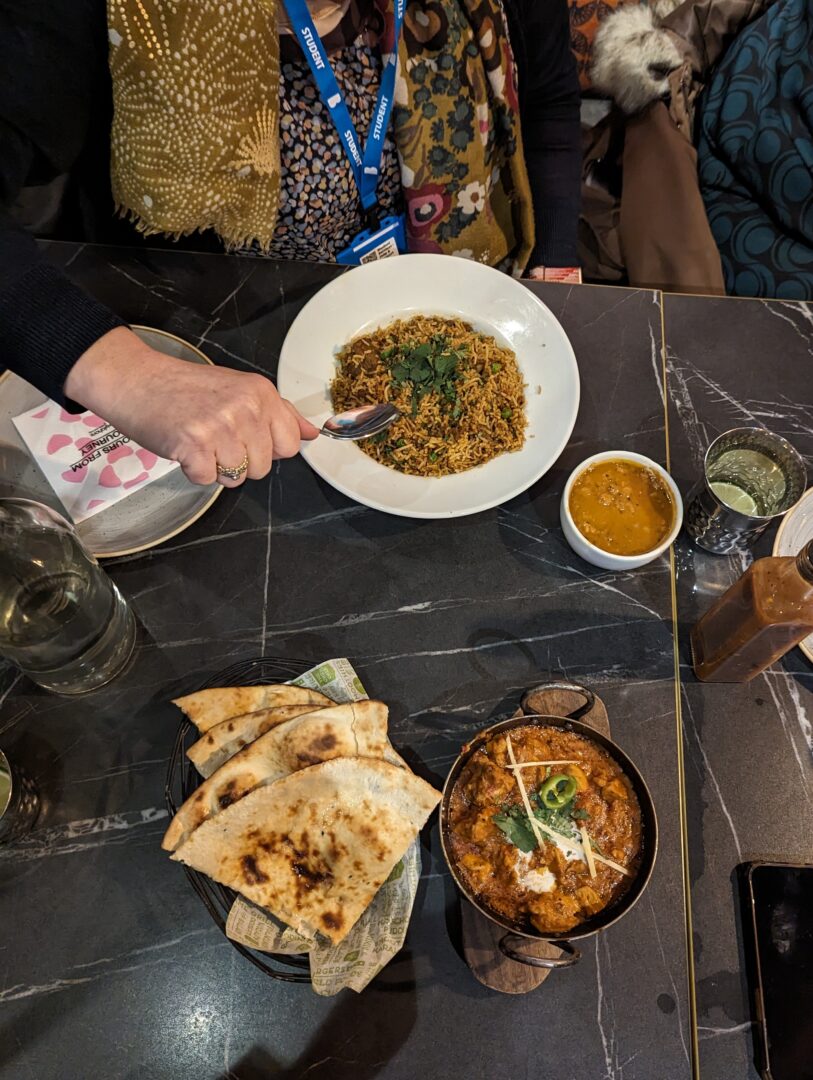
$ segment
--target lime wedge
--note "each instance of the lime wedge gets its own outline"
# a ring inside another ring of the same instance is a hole
[[[751,495],[737,485],[720,481],[709,484],[712,490],[722,502],[734,511],[750,516],[758,516],[758,507]]]

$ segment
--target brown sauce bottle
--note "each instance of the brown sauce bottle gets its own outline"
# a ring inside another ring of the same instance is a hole
[[[771,557],[756,561],[746,572],[709,610],[694,627],[691,634],[691,647],[695,673],[700,680],[735,683],[747,682],[773,663],[813,631],[813,539],[795,557]]]

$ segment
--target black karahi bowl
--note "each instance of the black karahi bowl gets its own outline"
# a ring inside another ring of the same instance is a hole
[[[574,683],[552,683],[537,689],[570,690],[584,696],[586,703],[565,717],[524,711],[532,690],[523,699],[523,714],[502,720],[478,733],[463,749],[452,766],[444,786],[440,810],[440,831],[443,853],[455,883],[462,894],[481,914],[506,932],[498,942],[501,953],[513,960],[533,967],[558,968],[573,966],[582,954],[571,942],[588,937],[607,929],[631,910],[645,890],[653,872],[658,847],[658,825],[653,799],[639,770],[615,742],[579,719],[592,709],[595,698],[591,691]],[[642,822],[640,863],[634,879],[624,894],[589,919],[579,924],[564,935],[543,933],[526,923],[513,922],[490,908],[471,890],[457,866],[451,850],[450,806],[452,793],[463,767],[493,736],[529,725],[562,729],[579,735],[601,748],[621,769],[630,782],[639,802]],[[521,951],[524,941],[541,941],[555,944],[565,955],[555,958],[543,958]]]

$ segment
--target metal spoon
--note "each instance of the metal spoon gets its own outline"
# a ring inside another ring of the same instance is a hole
[[[321,429],[320,433],[335,439],[356,441],[374,436],[389,427],[401,414],[391,403],[379,403],[355,408],[336,414],[325,421]]]

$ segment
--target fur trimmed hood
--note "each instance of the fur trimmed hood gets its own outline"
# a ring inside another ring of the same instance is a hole
[[[618,8],[603,21],[596,36],[591,74],[594,87],[615,102],[627,114],[638,113],[651,103],[683,91],[688,95],[682,110],[690,114],[692,101],[710,69],[722,55],[740,30],[764,12],[775,0],[684,0],[683,4],[671,0],[653,0],[648,4],[629,4]]]

